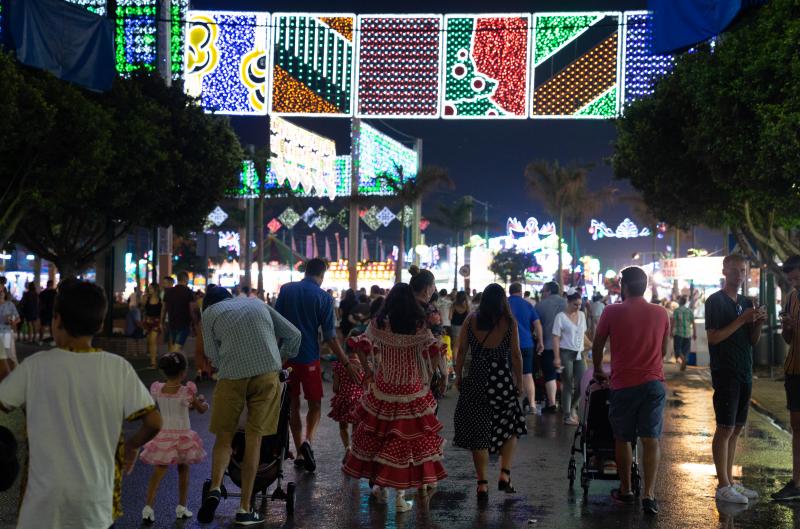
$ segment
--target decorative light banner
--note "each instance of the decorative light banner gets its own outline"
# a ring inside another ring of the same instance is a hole
[[[440,82],[440,59],[442,48],[442,15],[360,15],[358,19],[359,32],[358,37],[357,117],[388,118],[396,117],[411,118],[435,118],[439,116]]]
[[[353,111],[353,91],[355,46],[353,42],[355,14],[329,14],[321,15],[273,13],[271,108],[271,113],[278,115],[328,115],[351,116]]]
[[[136,71],[155,71],[157,64],[157,46],[158,0],[116,0],[116,24],[115,33],[116,67],[119,74],[128,75]]]
[[[202,107],[208,112],[236,115],[265,115],[267,111],[266,99],[267,87],[267,30],[269,15],[264,13],[189,11],[186,41],[186,56],[185,89],[188,94],[200,98]]]
[[[354,151],[358,152],[359,194],[387,196],[393,194],[384,181],[378,181],[377,177],[382,174],[397,175],[396,166],[402,167],[404,180],[416,179],[418,160],[418,153],[361,121],[357,137],[358,145],[353,146]]]
[[[514,15],[445,15],[446,30],[442,111],[442,118],[486,118],[491,117],[528,118],[530,40],[529,36],[530,14]]]
[[[648,97],[652,94],[656,82],[662,77],[670,72],[674,66],[675,60],[672,55],[659,55],[653,53],[653,18],[652,13],[642,12],[625,12],[624,17],[625,36],[623,53],[624,75],[621,100],[625,106],[636,100]]]
[[[334,141],[310,132],[289,122],[279,116],[273,116],[270,120],[270,149],[272,154],[271,169],[277,180],[278,185],[283,185],[287,180],[293,190],[300,188],[308,193],[313,191],[316,196],[326,196],[332,200],[336,195],[336,174],[334,168],[336,149]]]
[[[77,5],[84,7],[90,11],[101,16],[105,16],[107,8],[107,0],[65,0],[69,3]]]
[[[534,14],[534,43],[533,104],[532,117],[595,119],[614,118],[619,114],[621,41],[619,37],[621,14],[617,12],[607,13],[596,12],[592,13],[558,13]]]
[[[171,0],[170,5],[170,18],[171,22],[170,37],[170,67],[173,79],[180,79],[183,77],[185,64],[185,40],[186,24],[189,8],[189,0]]]
[[[629,218],[625,218],[615,230],[607,227],[605,223],[592,219],[590,224],[589,233],[592,234],[592,239],[596,240],[604,238],[618,238],[627,239],[650,236],[652,233],[648,227],[645,227],[640,230]]]

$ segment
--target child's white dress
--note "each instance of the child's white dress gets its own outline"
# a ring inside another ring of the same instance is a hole
[[[157,403],[162,417],[162,428],[155,438],[146,444],[143,449],[140,457],[143,462],[152,465],[159,465],[194,464],[203,460],[206,456],[201,439],[197,433],[191,429],[189,417],[189,407],[197,392],[196,384],[189,382],[173,394],[163,393],[164,382],[155,382],[151,385],[150,392]]]

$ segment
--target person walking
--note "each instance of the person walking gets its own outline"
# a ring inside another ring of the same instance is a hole
[[[585,364],[581,353],[593,345],[586,335],[587,325],[585,313],[581,309],[582,302],[580,290],[570,289],[567,293],[567,306],[565,311],[557,314],[552,329],[554,355],[559,358],[563,369],[561,373],[561,401],[564,423],[571,426],[577,426],[579,422],[573,406],[579,402],[579,396],[575,399],[575,393],[579,388],[582,377],[585,371]]]
[[[183,271],[177,274],[178,284],[165,292],[162,313],[162,324],[166,313],[167,318],[165,331],[169,334],[169,352],[181,352],[191,331],[192,319],[192,306],[194,302],[194,294],[188,286],[189,277],[187,273]]]
[[[392,288],[376,318],[369,325],[365,333],[350,339],[350,344],[357,353],[364,368],[368,385],[360,405],[355,412],[357,419],[350,450],[347,454],[342,469],[349,476],[369,479],[373,496],[380,502],[385,502],[387,497],[386,487],[397,490],[396,503],[397,512],[409,511],[412,506],[405,499],[405,489],[418,488],[418,497],[429,494],[432,488],[447,475],[442,463],[444,441],[439,434],[443,427],[435,415],[437,405],[429,384],[431,378],[430,359],[441,357],[441,342],[433,336],[426,324],[426,316],[409,285],[400,282]]]
[[[27,284],[26,290],[22,296],[19,308],[22,316],[23,326],[23,331],[22,342],[34,343],[39,333],[39,300],[36,283],[32,281]]]
[[[432,299],[436,292],[435,277],[429,270],[423,269],[413,276],[409,283],[415,297],[425,313],[426,325],[436,339],[441,340],[445,333],[440,312]],[[431,388],[437,400],[442,399],[446,390],[448,368],[446,352],[444,350],[439,358],[430,358],[432,375]]]
[[[778,501],[788,501],[800,499],[800,255],[793,255],[786,260],[783,265],[783,270],[792,288],[781,313],[782,335],[785,342],[789,345],[789,349],[784,366],[785,377],[784,386],[790,417],[790,423],[792,431],[792,478],[778,491],[772,494],[772,498]]]
[[[712,451],[718,479],[718,486],[715,497],[720,501],[743,504],[759,496],[756,492],[733,482],[732,470],[738,438],[746,423],[752,390],[752,379],[753,347],[760,339],[762,325],[767,316],[764,307],[755,308],[752,301],[739,293],[748,272],[747,262],[744,256],[732,253],[723,259],[724,287],[710,296],[705,303],[705,318],[711,362],[712,385],[714,390],[713,403],[717,425],[712,443]]]
[[[237,431],[242,412],[246,407],[245,452],[242,460],[241,499],[234,521],[238,525],[253,525],[263,522],[263,517],[252,509],[251,501],[255,477],[259,463],[262,437],[276,434],[280,411],[281,389],[279,373],[285,361],[297,355],[301,339],[300,331],[276,311],[256,298],[234,298],[227,289],[220,287],[208,288],[204,303],[202,321],[205,352],[214,367],[218,370],[209,429],[216,437],[212,455],[212,473],[209,491],[200,508],[197,519],[202,523],[211,523],[222,496],[221,489],[223,477],[230,460],[234,435]]]
[[[491,284],[484,290],[478,310],[469,316],[464,324],[464,338],[460,343],[456,361],[456,387],[460,392],[454,416],[455,435],[454,446],[471,450],[477,477],[477,496],[480,502],[488,499],[488,484],[487,480],[489,453],[500,453],[501,470],[498,480],[498,490],[507,493],[517,492],[511,481],[511,469],[513,457],[518,438],[527,433],[524,415],[518,400],[522,381],[522,356],[520,351],[518,329],[503,288],[497,284]]]
[[[602,366],[606,340],[611,339],[610,353],[611,361],[609,418],[614,436],[617,469],[620,479],[620,488],[612,490],[612,498],[623,503],[635,503],[635,496],[631,487],[632,445],[640,438],[643,446],[644,486],[642,509],[649,514],[657,514],[659,510],[654,492],[660,455],[659,439],[662,431],[666,394],[664,383],[663,361],[667,354],[670,331],[669,317],[663,307],[648,303],[644,297],[648,282],[647,274],[640,268],[633,266],[620,271],[623,302],[606,307],[601,316],[596,330],[592,348],[595,380],[602,383],[609,379]]]
[[[312,445],[321,415],[321,404],[323,396],[322,374],[320,360],[320,346],[318,337],[321,329],[323,340],[355,381],[359,380],[360,367],[351,363],[343,351],[336,336],[333,298],[321,288],[328,265],[322,259],[312,258],[306,264],[304,280],[285,284],[281,287],[276,304],[277,311],[301,332],[302,338],[298,355],[290,360],[287,365],[292,369],[289,381],[291,399],[290,424],[297,456],[294,465],[313,473],[316,468],[316,461]],[[301,391],[307,402],[308,410],[306,416],[304,437],[300,406]]]
[[[557,369],[561,367],[560,358],[554,354],[552,329],[557,314],[565,311],[567,302],[559,293],[558,283],[548,282],[542,287],[542,298],[536,308],[541,320],[544,350],[539,354],[539,364],[545,383],[546,405],[542,413],[555,414],[557,410],[556,402],[557,386],[556,382],[557,374]]]
[[[52,329],[52,322],[54,303],[57,292],[56,291],[53,280],[47,280],[46,287],[39,295],[39,304],[40,326],[39,341],[43,343],[46,330],[50,340],[53,340]]]
[[[146,334],[148,355],[150,359],[150,369],[157,369],[158,337],[162,328],[162,310],[163,306],[159,284],[154,282],[147,287],[144,298],[144,330]]]
[[[455,294],[455,299],[451,307],[450,319],[451,325],[451,330],[453,337],[453,347],[454,351],[457,351],[459,346],[459,340],[463,324],[467,317],[470,311],[469,301],[467,295],[464,291],[460,291]]]
[[[19,314],[15,305],[10,299],[10,292],[6,289],[0,289],[0,380],[17,367],[16,343],[14,335],[14,330],[20,320]]]
[[[679,297],[679,307],[674,310],[671,318],[674,349],[674,353],[676,362],[680,363],[680,370],[684,371],[687,366],[692,340],[696,338],[696,329],[693,312],[687,305],[688,297],[684,295]]]
[[[535,405],[535,386],[533,378],[534,364],[534,348],[539,355],[545,348],[542,340],[543,332],[539,315],[534,306],[522,297],[522,284],[515,282],[510,285],[508,302],[518,327],[519,342],[522,358],[523,387],[525,395],[523,399],[523,411],[527,414],[532,413]],[[537,339],[534,339],[534,332]]]

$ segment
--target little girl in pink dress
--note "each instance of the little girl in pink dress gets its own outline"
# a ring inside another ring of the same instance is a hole
[[[179,503],[175,512],[177,519],[189,518],[194,514],[186,508],[189,480],[189,465],[201,462],[206,456],[201,438],[191,427],[188,413],[191,408],[202,414],[209,409],[203,395],[198,395],[196,385],[191,382],[183,384],[187,371],[187,360],[182,354],[177,352],[168,354],[159,360],[159,367],[167,377],[166,383],[154,382],[151,386],[150,391],[159,408],[162,418],[162,428],[158,435],[144,446],[140,457],[143,462],[155,467],[148,485],[147,501],[142,513],[142,518],[145,523],[152,523],[156,520],[153,508],[157,489],[169,466],[177,465],[179,477]]]

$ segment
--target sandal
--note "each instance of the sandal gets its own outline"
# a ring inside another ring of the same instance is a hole
[[[477,494],[477,499],[480,501],[487,501],[489,496],[488,493],[488,480],[478,480],[477,483],[478,487]],[[480,490],[480,486],[487,485],[487,490]]]
[[[509,478],[508,480],[498,480],[498,490],[503,491],[510,494],[518,492],[513,486],[510,477],[512,472],[509,469],[501,468],[501,474],[506,474]]]

